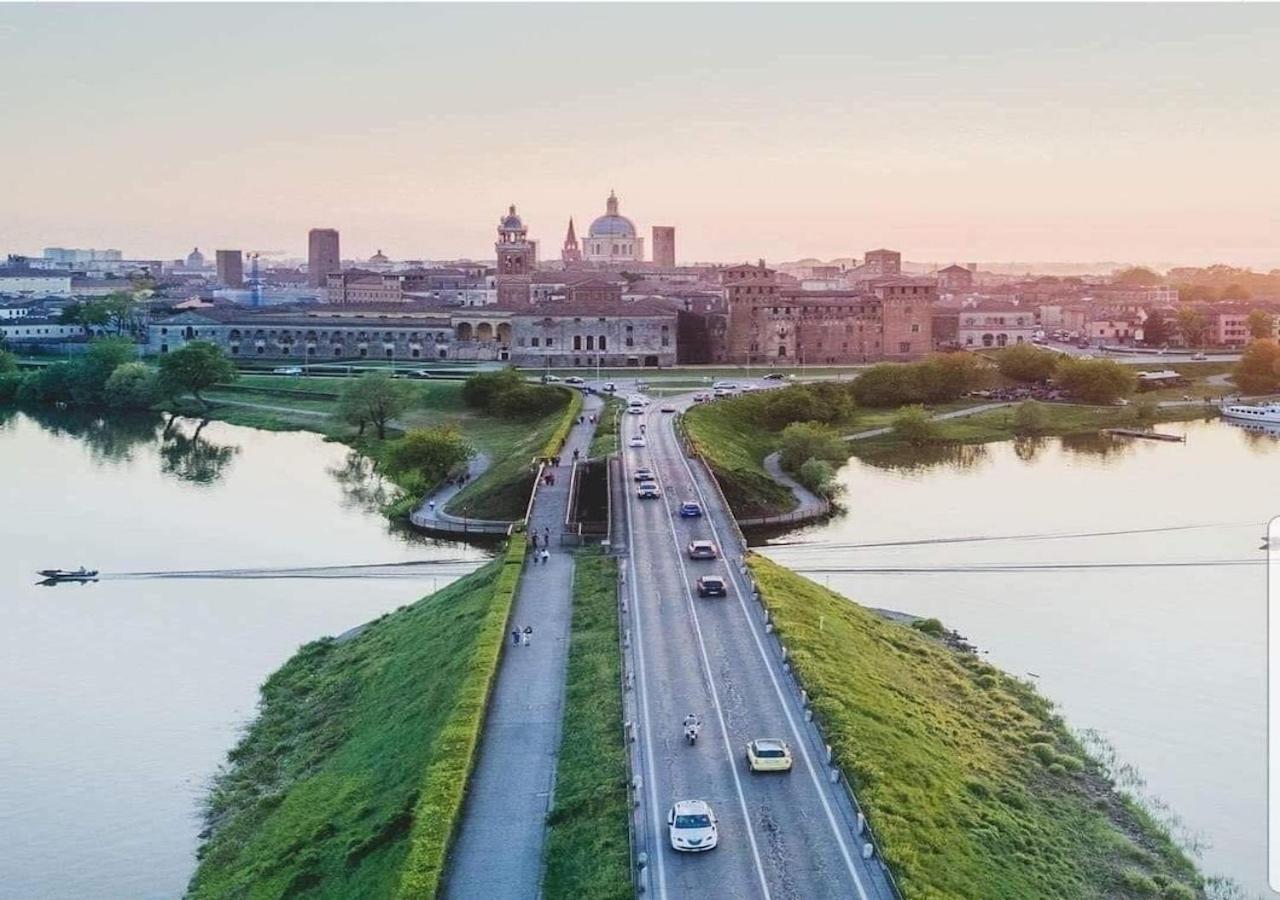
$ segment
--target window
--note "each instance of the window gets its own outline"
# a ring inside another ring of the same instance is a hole
[[[898,351],[902,354],[906,354],[910,352],[911,346],[910,342],[900,342],[898,346]]]
[[[599,336],[598,345],[599,350],[603,351],[607,349],[606,335]]]
[[[786,357],[787,353],[786,346],[784,345],[779,345],[777,353],[778,357]]]
[[[574,335],[573,340],[573,349],[576,351],[582,349],[582,340],[580,335]],[[575,365],[579,364],[575,362]]]
[[[669,346],[669,337],[664,334],[661,338],[661,346],[665,347]]]
[[[625,347],[634,347],[634,339],[629,336],[625,338]]]
[[[594,350],[594,336],[588,335],[586,338],[586,350]]]
[[[265,351],[265,347],[260,344],[256,348],[257,354],[262,355]]]
[[[916,334],[920,333],[920,325],[917,323],[913,323],[911,326],[911,333]]]

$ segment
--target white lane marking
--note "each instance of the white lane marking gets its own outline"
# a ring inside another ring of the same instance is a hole
[[[822,780],[818,776],[807,747],[807,739],[801,734],[791,711],[790,706],[774,672],[772,663],[757,630],[756,625],[744,599],[743,592],[739,584],[740,573],[732,561],[726,559],[726,567],[736,597],[745,617],[762,661],[781,704],[796,744],[800,750],[832,831],[836,838],[843,858],[861,900],[869,900],[846,842],[845,829],[837,821]],[[676,442],[677,453],[701,502],[712,533],[720,547],[724,546],[702,489],[672,430],[672,437]],[[725,509],[725,514],[732,516],[732,510]]]
[[[743,817],[754,863],[764,897],[769,900],[771,895],[754,831],[754,827],[747,805],[716,684],[691,589],[688,569],[670,507],[664,498],[663,503],[664,517],[671,535],[676,556],[679,561],[684,585],[683,593],[688,604],[696,638],[720,729],[725,752]],[[656,464],[653,472],[658,476]]]
[[[629,453],[624,450],[622,455],[624,474],[627,478],[625,489],[627,493],[626,515],[629,540],[631,544],[628,555],[630,607],[634,626],[637,672],[637,688],[641,695],[640,709],[643,721],[643,727],[651,823],[653,827],[653,853],[656,858],[657,876],[657,897],[666,897],[665,848],[662,843],[663,833],[663,822],[656,792],[656,771],[655,767],[643,645],[643,630],[640,625],[640,607],[637,601],[637,577],[635,561],[635,533],[632,514],[631,479]]]

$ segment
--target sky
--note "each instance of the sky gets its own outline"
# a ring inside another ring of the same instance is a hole
[[[581,236],[612,188],[647,240],[651,225],[675,225],[679,261],[833,258],[887,245],[920,262],[1105,261],[1280,267],[1280,4],[894,5],[256,4],[0,5],[0,252],[38,253],[44,246],[115,247],[136,258],[175,258],[198,246],[304,254],[309,227],[337,227],[347,259],[383,251],[394,258],[492,258],[497,218],[514,202],[545,257],[557,255],[571,214]]]

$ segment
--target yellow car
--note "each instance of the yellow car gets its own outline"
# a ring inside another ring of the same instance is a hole
[[[788,744],[784,740],[763,738],[753,740],[747,743],[746,748],[747,760],[751,772],[790,771],[793,763],[791,751]]]

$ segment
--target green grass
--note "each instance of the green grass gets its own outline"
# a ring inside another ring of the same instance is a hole
[[[557,770],[554,806],[550,813],[543,893],[548,900],[623,900],[632,896],[628,831],[629,814],[626,762],[622,731],[621,667],[616,600],[617,561],[597,553],[580,553],[575,561],[574,604],[567,673],[563,731]]]
[[[1203,898],[1200,876],[1163,830],[1132,801],[1114,792],[1100,764],[1089,758],[1047,702],[1028,685],[988,665],[974,655],[957,652],[909,627],[888,621],[766,559],[752,555],[749,563],[776,626],[842,768],[854,786],[907,900],[1034,900],[1038,898],[1125,898],[1141,896],[1125,886],[1137,874],[1157,885],[1180,885]],[[1178,887],[1162,887],[1163,896],[1184,896]]]
[[[498,560],[437,593],[368,624],[357,636],[340,642],[329,637],[306,645],[262,686],[259,714],[229,758],[229,767],[217,776],[208,803],[208,820],[213,830],[200,849],[200,863],[190,885],[190,896],[199,898],[386,897],[394,893],[431,789],[423,774],[457,754],[449,739],[459,719],[476,720],[477,678],[493,665],[494,621],[500,643],[509,597],[500,593],[498,582],[510,565]]]
[[[600,458],[618,452],[620,445],[618,426],[619,418],[625,408],[624,402],[615,396],[607,396],[599,416],[597,427],[588,451],[588,458]]]
[[[458,700],[441,729],[435,749],[420,783],[402,874],[393,896],[399,900],[430,900],[438,895],[448,851],[461,817],[467,784],[474,766],[492,684],[505,642],[508,622],[524,559],[525,542],[517,537],[510,541],[493,589],[493,599],[476,625],[474,651],[468,658],[458,692]],[[383,709],[383,715],[395,719],[400,713],[393,705]]]
[[[522,518],[527,510],[535,471],[532,467],[533,458],[548,454],[572,425],[571,420],[581,413],[582,396],[579,392],[565,390],[567,405],[532,422],[493,419],[477,416],[457,420],[464,433],[489,452],[492,458],[490,470],[465,486],[447,505],[448,513],[481,519],[512,521]]]

